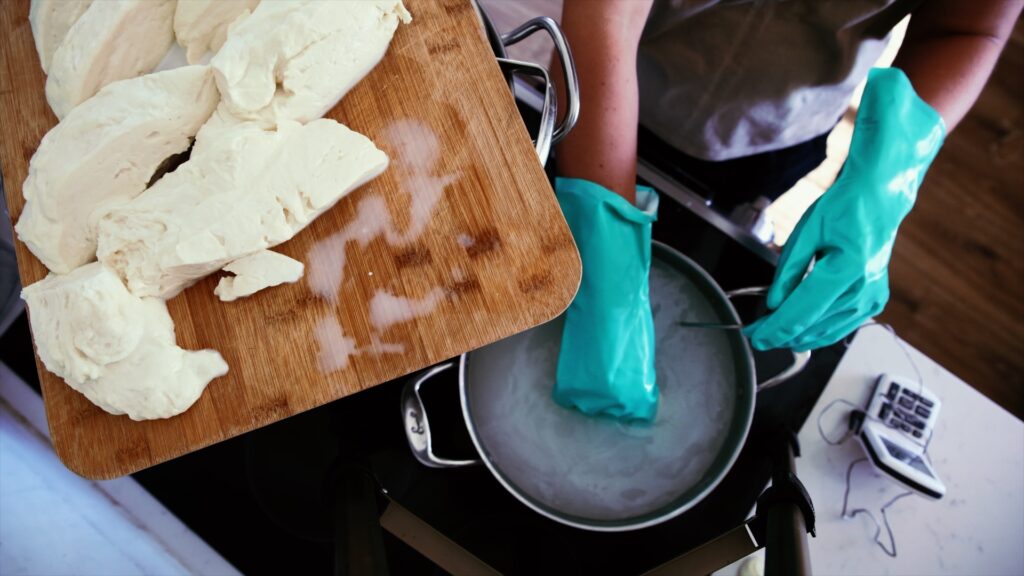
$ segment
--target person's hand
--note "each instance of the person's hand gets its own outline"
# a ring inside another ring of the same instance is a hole
[[[856,121],[849,157],[837,181],[803,216],[783,250],[766,302],[772,312],[744,329],[755,349],[789,348],[804,351],[830,345],[843,338],[869,318],[881,312],[889,298],[888,265],[898,226],[913,206],[921,180],[944,140],[945,126],[939,114],[916,95],[905,74],[897,68],[871,70]]]

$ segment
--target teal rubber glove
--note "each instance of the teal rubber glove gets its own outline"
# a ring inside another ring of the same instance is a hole
[[[913,206],[922,178],[942,144],[946,127],[939,113],[918,97],[905,74],[897,68],[871,69],[856,120],[849,156],[837,181],[802,217],[781,254],[775,278],[767,296],[767,306],[774,311],[745,329],[755,349],[786,348],[808,350],[830,345],[845,337],[867,319],[881,312],[889,298],[888,265],[897,229]]]
[[[559,178],[556,182],[557,197],[581,255],[583,275],[579,291],[566,313],[553,397],[561,406],[577,409],[588,415],[602,415],[628,421],[653,419],[657,411],[658,391],[656,384],[654,329],[649,297],[648,279],[651,257],[651,226],[656,217],[659,198],[652,188],[637,186],[637,208],[618,195],[595,183],[581,179]]]

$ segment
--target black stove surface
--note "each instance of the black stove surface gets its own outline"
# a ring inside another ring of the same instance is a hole
[[[381,446],[369,456],[378,479],[393,499],[482,560],[505,574],[557,574],[580,572],[635,574],[644,572],[740,524],[748,516],[771,474],[768,446],[779,440],[779,430],[798,431],[841,357],[841,346],[816,352],[803,374],[789,382],[759,394],[752,430],[738,460],[721,484],[697,506],[676,518],[652,528],[622,533],[597,533],[567,527],[533,512],[508,493],[483,466],[451,470],[429,469],[418,464],[409,453],[401,428],[385,420]],[[653,237],[683,251],[712,274],[725,289],[770,284],[774,267],[664,195]],[[476,457],[459,410],[457,373],[453,370],[423,388],[437,455],[455,459]],[[399,386],[387,385],[367,393],[366,402],[377,406],[363,414],[392,411],[398,419]],[[789,363],[789,353],[756,353],[759,371],[769,376]],[[748,309],[740,314],[749,319],[761,311]]]
[[[414,461],[402,430],[399,396],[406,379],[392,381],[303,414],[138,473],[134,477],[194,531],[246,574],[325,573],[339,570],[335,534],[347,514],[337,487],[338,469],[353,465],[367,471],[392,499],[486,563],[505,574],[537,574],[588,571],[599,573],[634,574],[644,572],[740,524],[749,514],[770,476],[769,446],[777,441],[779,429],[799,430],[842,355],[841,345],[816,352],[804,372],[790,382],[758,394],[753,426],[737,462],[718,487],[693,509],[661,525],[627,533],[595,533],[563,526],[528,509],[508,493],[483,466],[453,470],[429,469]],[[770,284],[775,267],[763,250],[751,250],[750,238],[736,240],[687,207],[678,190],[660,190],[662,199],[653,237],[678,249],[700,264],[725,290]],[[438,455],[454,458],[474,458],[475,453],[459,412],[457,375],[451,371],[423,390]],[[24,314],[0,340],[0,358],[38,390],[27,324]],[[383,543],[392,574],[443,573],[440,569],[386,532]],[[784,353],[755,353],[760,378],[776,372],[790,360]],[[757,302],[735,302],[747,322],[761,313]],[[387,500],[378,494],[380,510]]]
[[[734,467],[715,490],[693,509],[661,525],[627,533],[595,533],[567,527],[545,518],[520,504],[482,466],[452,470],[429,469],[416,462],[409,451],[402,428],[399,398],[404,379],[389,382],[306,413],[138,473],[135,478],[222,555],[246,574],[325,573],[335,571],[335,534],[344,512],[335,485],[339,463],[352,463],[368,471],[388,496],[480,559],[506,574],[536,574],[593,571],[600,573],[632,574],[644,572],[738,525],[747,517],[771,474],[767,448],[780,428],[799,429],[842,355],[841,346],[816,352],[804,373],[787,383],[759,394],[752,431]],[[726,289],[769,284],[774,267],[664,194],[653,237],[679,249],[705,268]],[[439,456],[470,459],[475,455],[459,411],[457,376],[453,370],[423,390]],[[27,324],[23,316],[3,338],[3,360],[37,387]],[[384,546],[392,574],[443,573],[440,569],[385,532]],[[788,354],[756,354],[759,372],[773,373],[788,361]],[[739,310],[749,321],[759,310]],[[381,510],[387,500],[379,495]]]

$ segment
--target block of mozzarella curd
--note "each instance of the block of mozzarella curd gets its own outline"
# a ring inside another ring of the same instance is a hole
[[[235,124],[195,143],[190,159],[132,201],[111,211],[99,224],[97,257],[119,274],[131,292],[139,296],[172,297],[191,284],[230,263],[290,239],[349,192],[383,172],[388,163],[387,156],[365,137],[332,120],[319,119],[303,126],[295,122],[283,121],[276,130],[265,130],[253,122]]]
[[[115,81],[135,77],[151,71],[164,57],[173,43],[173,20],[175,0],[103,0],[93,2],[71,28],[54,54],[49,68],[46,86],[46,98],[56,116],[62,119],[76,106],[98,92],[104,86]]]
[[[112,83],[75,109],[44,136],[30,163],[23,189],[26,204],[16,227],[19,237],[52,272],[65,273],[96,258],[96,222],[107,210],[127,202],[144,191],[157,168],[170,156],[187,150],[193,137],[215,109],[219,98],[209,66],[184,67]]]
[[[253,11],[252,15],[233,26],[225,43],[211,61],[224,104],[232,115],[245,120],[259,120],[266,126],[273,126],[279,119],[306,122],[323,116],[361,79],[378,63],[385,53],[399,22],[411,22],[411,17],[400,0],[365,0],[330,2],[308,1],[281,2],[266,0]]]
[[[47,72],[54,54],[73,24],[77,21],[90,5],[93,0],[32,0],[30,6],[29,19],[35,44],[43,71]]]
[[[234,261],[222,269],[235,275],[220,278],[214,292],[221,300],[226,302],[249,296],[263,289],[286,283],[293,283],[301,279],[305,266],[300,262],[282,254],[268,250],[263,250]]]
[[[237,20],[248,15],[258,5],[260,0],[178,0],[174,18],[174,31],[177,42],[186,50],[188,63],[196,63],[208,52],[217,52],[224,43],[229,26]]]
[[[227,373],[228,367],[219,353],[213,350],[189,351],[176,346],[174,326],[163,299],[140,298],[130,294],[116,274],[97,262],[81,267],[66,275],[51,275],[25,288],[22,295],[29,308],[31,326],[39,356],[48,370],[64,379],[67,384],[84,395],[93,403],[111,414],[126,414],[133,420],[167,418],[185,411],[197,400],[211,380]]]

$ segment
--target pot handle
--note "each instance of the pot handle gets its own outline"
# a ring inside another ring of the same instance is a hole
[[[577,121],[580,107],[578,81],[573,57],[567,41],[558,24],[550,17],[542,16],[531,19],[513,30],[501,36],[502,44],[506,47],[513,45],[528,37],[537,31],[544,30],[550,37],[555,47],[561,68],[566,91],[566,114],[561,124],[556,127],[552,135],[552,143],[558,143],[571,131]]]
[[[408,382],[403,389],[401,397],[402,416],[406,437],[414,456],[420,463],[432,468],[454,468],[480,464],[481,460],[455,460],[437,457],[434,453],[428,418],[419,391],[421,385],[440,373],[455,367],[455,361],[450,361],[434,366]]]
[[[505,58],[496,58],[503,71],[512,74],[521,74],[534,76],[541,79],[544,85],[543,98],[543,103],[536,140],[534,142],[536,152],[542,165],[546,164],[553,141],[553,134],[555,130],[556,106],[555,90],[547,70],[539,65]]]
[[[801,372],[809,361],[811,356],[811,351],[806,351],[798,352],[790,350],[793,360],[790,366],[774,376],[757,385],[757,392],[773,387],[786,381]],[[731,299],[735,297],[746,296],[760,296],[767,293],[769,287],[750,287],[746,288],[742,288],[727,292],[726,296]]]
[[[574,61],[566,39],[556,22],[548,17],[538,17],[528,21],[511,31],[501,36],[500,40],[505,47],[518,43],[538,31],[545,31],[550,37],[555,47],[555,51],[560,63],[566,90],[566,113],[562,122],[556,126],[557,108],[556,91],[546,68],[538,65],[505,58],[497,59],[503,70],[510,73],[519,73],[536,76],[543,81],[544,87],[540,125],[535,143],[536,150],[542,164],[546,163],[552,145],[563,139],[573,128],[577,120],[580,106],[578,84]]]

